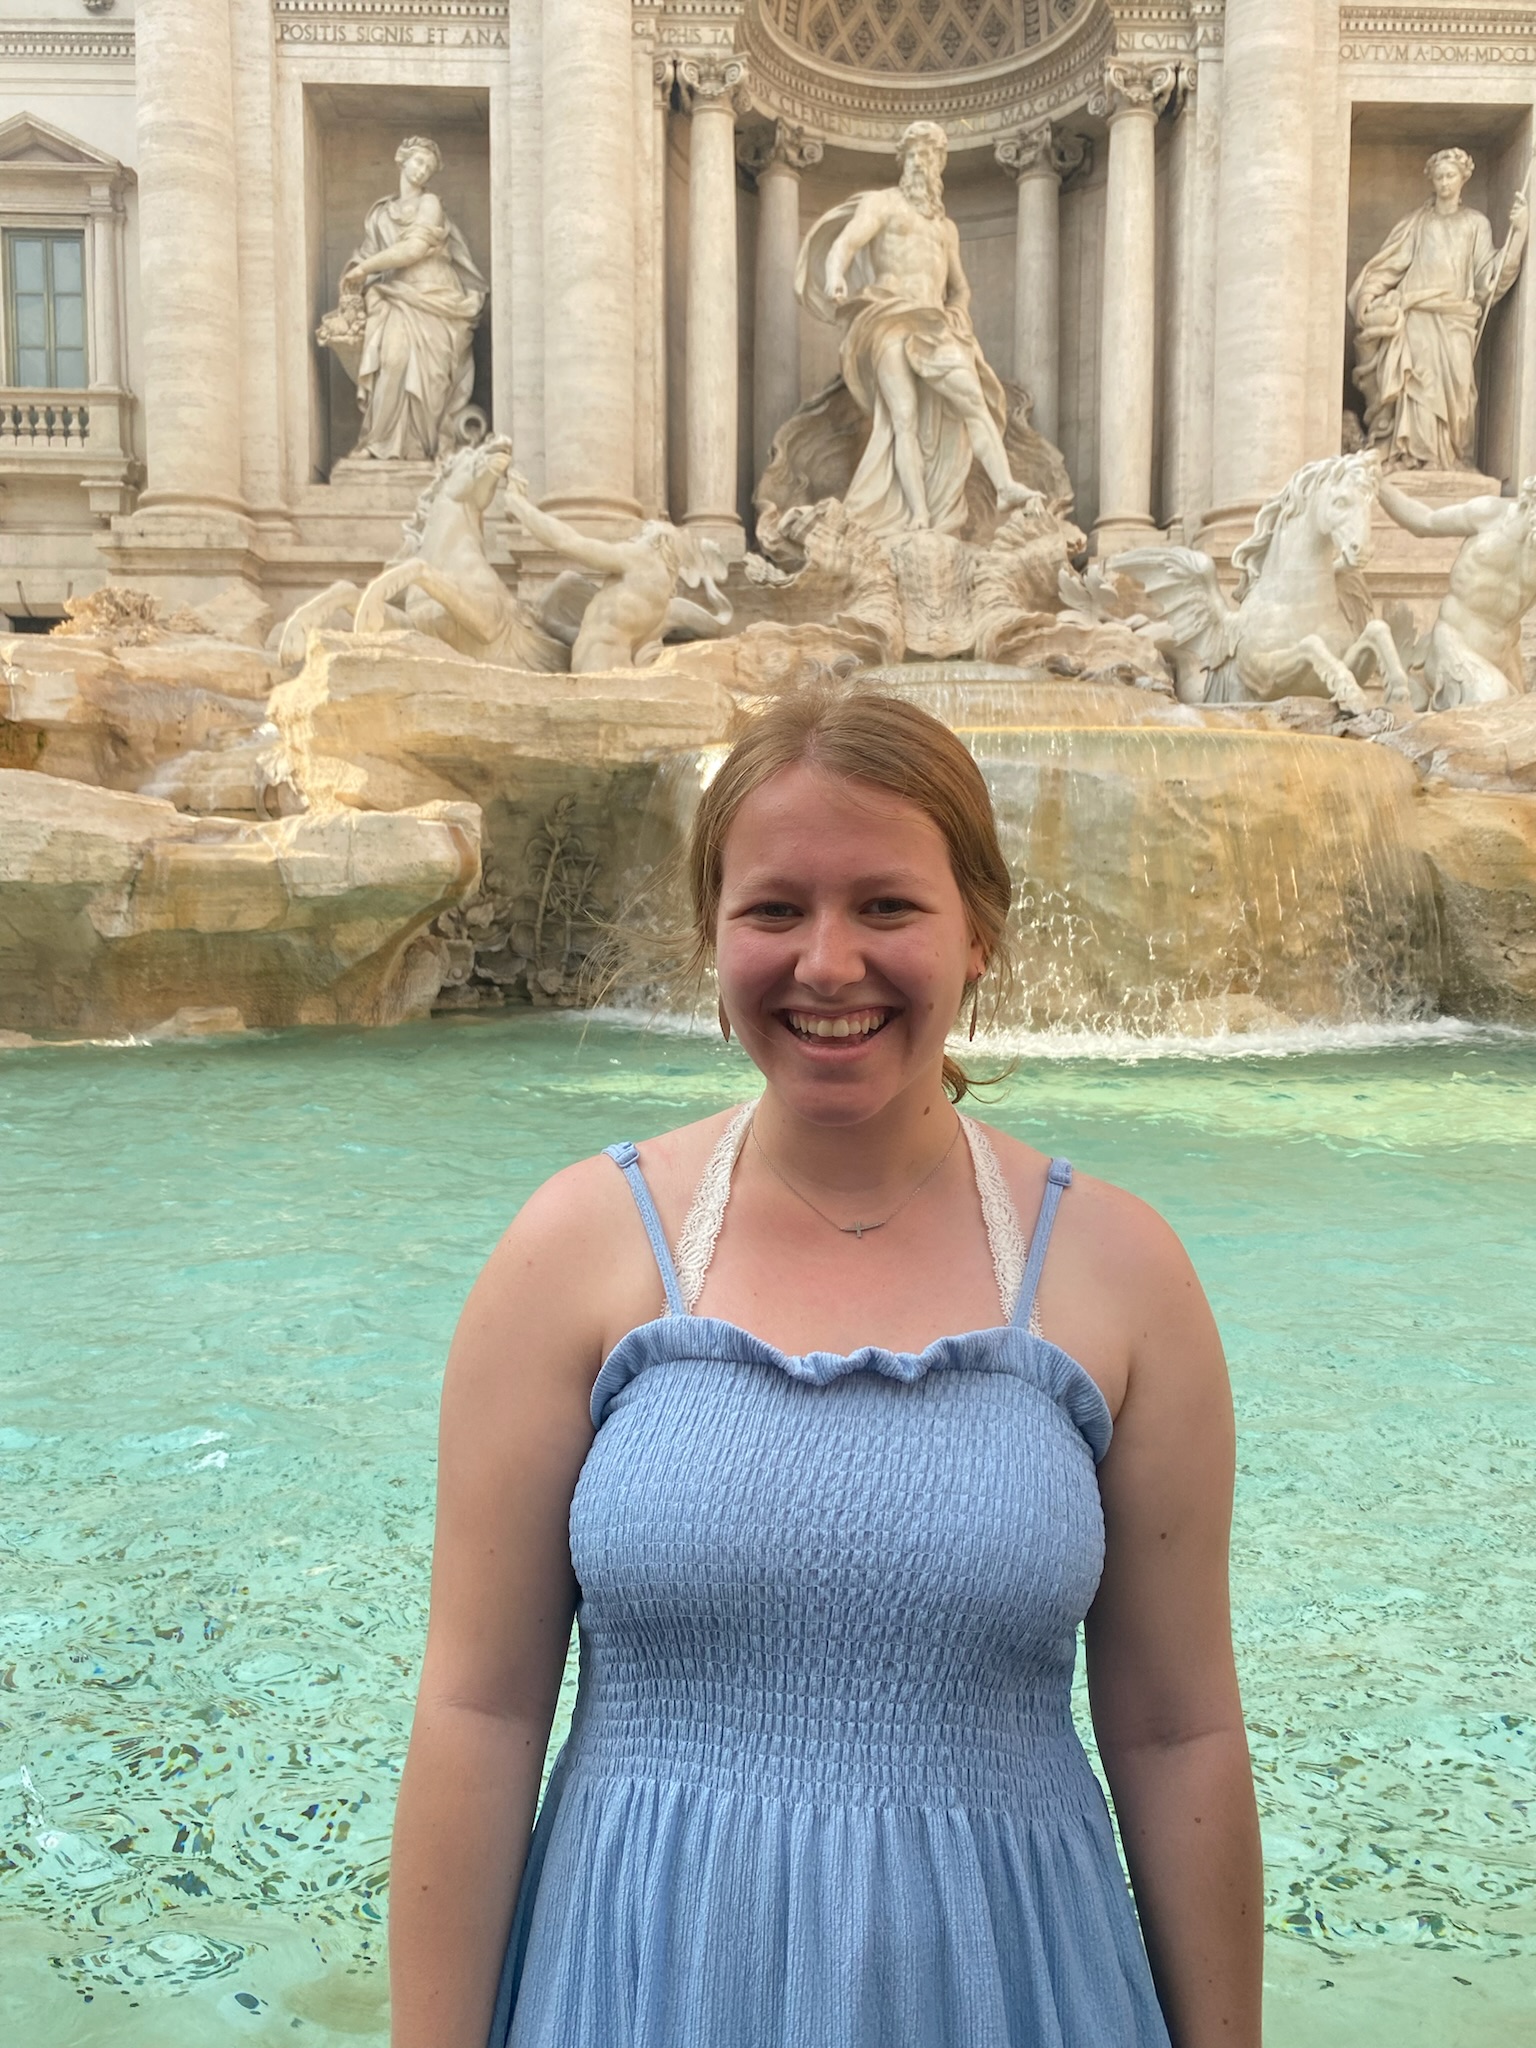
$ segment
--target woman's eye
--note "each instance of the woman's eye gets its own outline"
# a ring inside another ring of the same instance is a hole
[[[796,907],[791,904],[780,902],[765,902],[753,906],[748,914],[766,921],[787,921],[798,914]]]
[[[907,899],[891,898],[880,898],[874,900],[868,907],[871,914],[885,917],[901,915],[910,911],[913,907]]]

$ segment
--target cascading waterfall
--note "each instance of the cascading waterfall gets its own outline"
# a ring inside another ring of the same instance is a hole
[[[945,719],[964,739],[988,780],[1015,886],[1016,979],[993,1021],[993,1030],[1194,1037],[1312,1025],[1397,1024],[1435,1016],[1441,979],[1439,920],[1432,876],[1410,833],[1417,778],[1405,760],[1385,748],[1281,731],[1219,726],[1155,693],[1111,683],[1078,683],[959,663],[933,663],[877,677]],[[672,755],[659,764],[650,804],[637,826],[625,882],[648,895],[648,922],[680,925],[685,913],[679,877],[666,879],[701,793],[726,751],[723,747]]]

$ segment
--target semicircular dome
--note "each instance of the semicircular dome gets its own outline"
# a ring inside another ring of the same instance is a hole
[[[952,72],[999,63],[1057,34],[1080,13],[1085,0],[762,0],[762,11],[784,37],[822,62],[867,72],[915,74]]]

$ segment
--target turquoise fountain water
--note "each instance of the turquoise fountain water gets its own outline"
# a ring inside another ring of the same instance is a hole
[[[27,1052],[0,1064],[5,1312],[0,1321],[0,2039],[34,2048],[203,2048],[211,2041],[382,2044],[385,1853],[425,1613],[436,1387],[458,1304],[480,1262],[528,1190],[563,1161],[725,1105],[749,1086],[742,1063],[704,1039],[527,1017],[366,1036],[313,1035],[199,1046]],[[1238,1643],[1267,1838],[1270,2048],[1514,2048],[1536,2007],[1536,1756],[1528,1565],[1536,1540],[1530,1449],[1536,1430],[1536,1042],[1452,1034],[1357,1050],[1346,1039],[1286,1058],[1025,1059],[988,1116],[1148,1196],[1187,1237],[1231,1353],[1242,1437],[1234,1574]]]

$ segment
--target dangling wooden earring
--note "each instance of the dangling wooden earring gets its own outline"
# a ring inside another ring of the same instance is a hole
[[[978,1024],[979,996],[979,977],[972,987],[972,998],[968,1034],[968,1041],[974,1041]]]
[[[729,1044],[731,1036],[731,1028],[728,1016],[722,1001],[717,1004],[717,1017],[723,1040]]]

